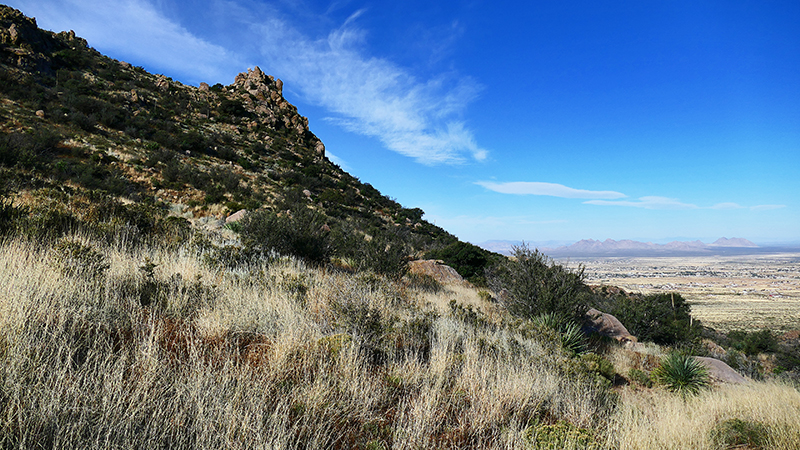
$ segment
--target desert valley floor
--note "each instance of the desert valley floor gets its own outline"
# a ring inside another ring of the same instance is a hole
[[[584,264],[587,283],[619,286],[627,291],[644,293],[679,292],[692,304],[693,315],[705,324],[721,330],[742,329],[752,330],[766,328],[776,331],[800,330],[800,253],[776,253],[729,256],[633,257],[557,258],[558,262],[574,268],[579,264]]]

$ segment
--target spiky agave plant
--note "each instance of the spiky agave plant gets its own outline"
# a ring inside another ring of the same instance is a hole
[[[533,322],[540,326],[549,328],[557,332],[560,338],[563,348],[574,355],[580,355],[586,351],[586,340],[580,325],[563,317],[553,313],[545,313],[534,318]]]
[[[664,385],[668,390],[679,393],[684,396],[689,395],[696,395],[702,389],[709,386],[710,382],[708,370],[700,361],[689,355],[679,352],[672,352],[661,360],[659,365],[652,373],[655,380],[660,384]]]

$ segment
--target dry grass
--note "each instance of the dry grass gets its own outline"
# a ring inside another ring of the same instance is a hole
[[[647,449],[715,449],[720,448],[712,439],[712,429],[721,422],[730,419],[737,419],[766,425],[768,438],[764,448],[786,450],[797,449],[800,442],[800,394],[795,387],[774,383],[754,383],[750,385],[726,385],[703,393],[697,397],[686,399],[660,391],[639,391],[628,389],[622,391],[620,406],[609,427],[609,447],[622,450]]]
[[[0,448],[317,448],[402,449],[435,448],[710,448],[709,431],[716,422],[732,417],[762,422],[770,428],[770,449],[798,448],[800,398],[794,388],[773,384],[720,388],[686,401],[658,390],[623,389],[618,399],[596,376],[562,350],[553,333],[511,321],[496,304],[483,301],[475,290],[452,285],[435,294],[367,273],[353,275],[307,268],[293,259],[264,260],[230,271],[205,264],[203,256],[188,248],[170,252],[147,248],[132,252],[72,236],[73,248],[84,249],[66,256],[62,247],[11,240],[0,245]],[[577,436],[590,436],[603,446],[585,447],[568,434],[552,442],[532,442],[541,426],[568,422]],[[618,372],[642,363],[620,353],[610,354]]]
[[[535,422],[565,420],[586,427],[597,426],[608,411],[607,391],[563,353],[550,335],[523,334],[501,326],[477,327],[445,312],[422,291],[369,274],[351,275],[312,270],[293,260],[266,261],[233,271],[218,270],[204,264],[202,256],[187,250],[172,253],[149,248],[132,253],[95,244],[79,236],[69,239],[102,255],[108,270],[74,270],[83,256],[68,261],[56,248],[11,240],[0,245],[0,447],[9,448],[518,448],[525,445],[525,430]],[[446,291],[447,301],[466,297],[477,303],[478,295],[455,289]]]

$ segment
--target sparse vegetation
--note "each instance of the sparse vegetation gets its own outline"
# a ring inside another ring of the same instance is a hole
[[[736,448],[745,447],[753,449],[757,449],[764,448],[768,441],[768,430],[763,424],[756,422],[751,422],[739,419],[728,419],[717,424],[711,431],[711,438],[716,444],[726,448]]]

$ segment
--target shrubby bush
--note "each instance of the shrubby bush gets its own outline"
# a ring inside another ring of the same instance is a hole
[[[10,233],[17,227],[19,220],[26,216],[28,212],[27,208],[20,206],[15,206],[12,200],[6,197],[0,186],[0,236]]]
[[[773,353],[778,351],[777,341],[771,330],[765,329],[763,330],[750,332],[738,330],[730,331],[727,335],[730,342],[730,346],[748,355],[756,355],[760,353]]]
[[[309,263],[316,264],[322,264],[327,262],[332,253],[332,246],[329,232],[325,222],[325,217],[319,213],[302,205],[297,205],[294,209],[280,213],[265,210],[257,211],[247,215],[241,222],[241,238],[245,247],[263,253],[276,252],[280,254],[295,256]]]
[[[578,427],[566,421],[559,421],[553,424],[540,424],[528,429],[526,435],[532,449],[539,450],[558,450],[565,449],[598,450],[603,448],[592,430]]]
[[[353,263],[353,269],[359,271],[370,271],[394,278],[399,278],[406,274],[408,267],[408,256],[411,252],[407,237],[402,230],[374,228],[370,229],[368,235],[360,231],[356,225],[350,222],[335,222],[333,232],[334,252],[336,256],[343,258]]]
[[[691,307],[679,293],[665,293],[640,296],[633,295],[629,296],[622,295],[603,300],[597,308],[612,315],[622,322],[629,332],[641,341],[649,341],[662,345],[672,345],[689,343],[700,336],[701,328],[699,321],[694,321],[691,317]]]
[[[549,313],[554,314],[565,320],[581,321],[588,308],[588,304],[591,297],[591,290],[583,283],[583,268],[579,267],[575,272],[555,263],[537,250],[532,250],[524,244],[514,248],[514,257],[499,266],[489,277],[490,286],[497,292],[506,291],[501,300],[511,314],[525,318],[532,318]]]
[[[716,444],[723,448],[750,448],[754,449],[763,448],[769,441],[769,432],[767,427],[760,422],[748,421],[735,418],[722,421],[717,423],[711,431],[711,440]]]
[[[450,244],[439,249],[435,249],[426,253],[425,257],[429,259],[436,259],[441,260],[454,269],[464,278],[473,283],[480,286],[486,286],[487,282],[485,274],[486,270],[492,266],[497,264],[502,260],[502,256],[488,251],[469,243],[459,241],[455,241]]]
[[[25,168],[31,168],[43,162],[49,162],[52,158],[56,151],[55,148],[61,139],[58,134],[46,128],[43,128],[22,133],[18,132],[7,134],[0,134],[0,165],[11,167],[19,165]]]

